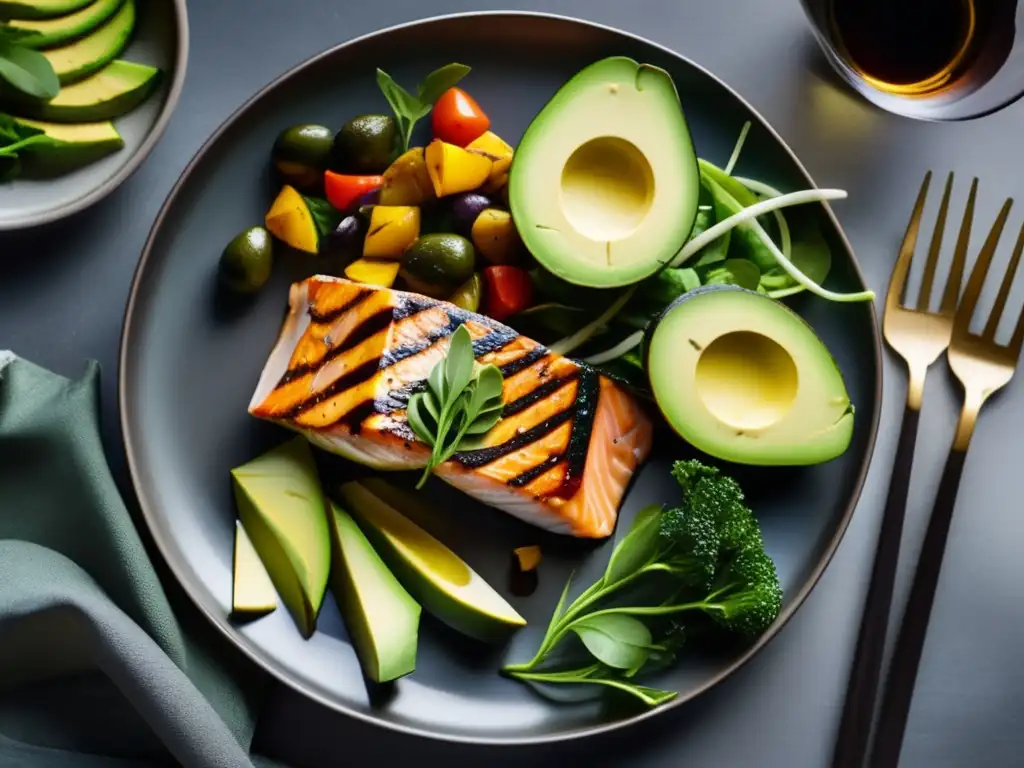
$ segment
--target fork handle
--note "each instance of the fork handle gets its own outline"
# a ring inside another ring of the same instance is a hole
[[[924,539],[909,597],[897,638],[889,673],[882,699],[878,731],[870,763],[873,768],[896,768],[899,757],[938,581],[966,456],[966,449],[954,447],[948,456]]]
[[[868,589],[833,757],[833,768],[861,768],[867,752],[885,645],[886,632],[892,599],[900,544],[904,522],[912,463],[920,416],[919,408],[908,403],[903,415],[886,503],[881,523],[870,582]]]

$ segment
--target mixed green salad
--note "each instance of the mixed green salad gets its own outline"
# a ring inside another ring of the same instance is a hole
[[[485,316],[583,364],[654,403],[665,424],[708,458],[674,463],[680,495],[641,510],[613,550],[603,575],[573,599],[568,583],[532,660],[505,664],[505,675],[537,685],[586,684],[618,689],[653,707],[676,696],[636,682],[676,661],[695,637],[714,643],[751,642],[777,619],[784,596],[758,524],[738,484],[710,462],[797,466],[832,461],[850,446],[854,414],[841,373],[821,339],[782,301],[804,292],[830,302],[871,301],[872,292],[839,293],[825,287],[833,260],[816,203],[846,197],[840,189],[783,191],[740,173],[750,123],[742,126],[732,155],[719,165],[696,154],[674,84],[666,71],[614,56],[585,68],[562,88],[533,120],[517,147],[498,135],[480,104],[459,86],[471,68],[455,62],[428,74],[412,92],[378,69],[377,81],[392,113],[354,115],[338,129],[308,123],[285,127],[269,151],[281,188],[260,222],[233,237],[220,256],[218,276],[226,290],[253,294],[269,281],[275,259],[313,257],[315,271],[377,288],[407,290]],[[372,681],[390,681],[414,671],[421,608],[480,641],[503,639],[526,622],[510,603],[428,530],[439,513],[417,495],[378,477],[325,489],[307,441],[300,436],[232,471],[239,512],[233,610],[263,615],[282,598],[304,635],[312,634],[328,583],[337,596],[363,669]],[[502,370],[479,362],[464,320],[451,336],[450,352],[405,402],[410,431],[431,450],[423,476],[506,417]],[[538,548],[516,549],[520,571],[536,573],[543,558]]]

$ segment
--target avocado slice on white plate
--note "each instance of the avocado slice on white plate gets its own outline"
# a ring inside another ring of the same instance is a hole
[[[358,521],[377,551],[410,594],[429,612],[459,632],[482,641],[500,640],[527,622],[513,607],[455,553],[400,511],[418,503],[409,494],[379,478],[344,483],[338,493],[345,506]]]
[[[92,0],[0,0],[0,19],[40,19],[53,18],[74,12],[89,4]]]
[[[366,677],[378,683],[391,681],[415,671],[421,608],[388,569],[363,532],[346,510],[331,503],[331,525],[333,544],[332,589],[339,603],[346,627]]]
[[[7,26],[33,34],[18,42],[22,46],[32,48],[50,48],[84,36],[113,16],[126,0],[95,0],[82,9],[66,15],[50,19],[12,20]]]
[[[307,441],[299,436],[230,471],[239,516],[277,591],[305,637],[313,634],[326,589],[330,566],[330,538],[326,503],[311,450]]]
[[[645,360],[653,394],[666,420],[684,440],[710,456],[736,463],[755,465],[806,465],[826,462],[844,453],[851,441],[855,414],[841,372],[826,346],[800,316],[776,300],[735,286],[711,285],[691,290],[669,305],[660,317],[649,324],[645,345]]]
[[[565,84],[533,120],[519,143],[511,168],[508,187],[511,212],[521,238],[537,261],[547,270],[573,284],[602,288],[630,285],[659,271],[684,246],[696,218],[700,188],[697,158],[673,80],[665,70],[624,57],[610,57],[586,67]]]
[[[236,521],[236,529],[233,570],[232,612],[238,616],[260,616],[275,611],[277,604],[277,595],[266,569],[240,521]]]
[[[97,122],[73,124],[62,124],[43,122],[16,117],[18,123],[44,133],[52,141],[26,146],[20,153],[26,177],[46,177],[63,174],[89,164],[123,148],[125,143],[112,122]]]
[[[63,46],[46,50],[42,52],[52,66],[62,86],[84,78],[99,70],[122,53],[134,29],[135,19],[135,0],[126,0],[119,10],[105,23],[95,29],[87,36]]]
[[[27,101],[18,105],[18,111],[42,120],[65,123],[89,122],[115,119],[129,112],[145,100],[159,84],[162,74],[160,69],[147,65],[120,60],[115,60],[96,73],[85,79],[62,88],[56,97],[47,102]]]

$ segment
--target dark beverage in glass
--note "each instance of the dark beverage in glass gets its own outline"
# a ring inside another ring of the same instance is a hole
[[[1000,109],[1024,95],[1024,45],[1016,44],[1017,23],[1024,21],[1017,8],[1017,0],[802,0],[822,48],[839,73],[862,95],[887,110],[922,119],[955,120],[978,117]]]

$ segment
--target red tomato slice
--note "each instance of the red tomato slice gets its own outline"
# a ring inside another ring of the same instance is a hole
[[[509,266],[492,266],[484,269],[482,273],[485,285],[485,314],[500,322],[528,308],[532,302],[532,283],[527,272],[521,268]]]
[[[333,207],[344,213],[348,213],[357,206],[362,196],[379,188],[383,183],[383,177],[379,175],[365,176],[339,174],[328,170],[324,176],[324,188],[327,199]]]

